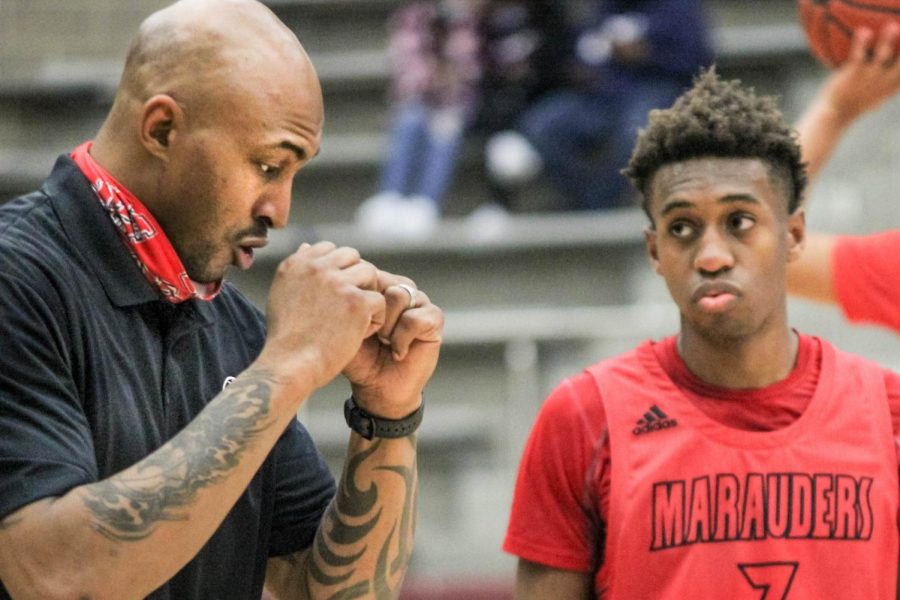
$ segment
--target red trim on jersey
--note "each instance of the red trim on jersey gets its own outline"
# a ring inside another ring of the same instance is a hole
[[[707,384],[691,372],[677,350],[677,338],[670,337],[654,345],[655,355],[663,370],[700,410],[713,419],[729,427],[751,431],[769,431],[788,426],[803,413],[815,391],[821,368],[821,344],[817,338],[800,335],[797,356],[794,367],[786,378],[763,388],[738,390]]]
[[[89,152],[93,142],[89,141],[79,146],[72,152],[71,157],[90,183],[99,201],[108,214],[132,256],[146,278],[161,294],[164,299],[175,304],[194,298],[212,300],[220,291],[222,284],[221,280],[212,286],[208,292],[202,293],[190,279],[180,259],[159,224],[150,212],[139,200],[93,159]]]

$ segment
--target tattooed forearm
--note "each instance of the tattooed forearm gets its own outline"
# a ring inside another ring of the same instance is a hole
[[[417,471],[415,461],[412,468],[394,467],[380,467],[379,470],[392,471],[403,477],[406,491],[403,508],[400,519],[398,537],[398,551],[391,565],[390,574],[394,575],[405,569],[411,557],[415,526],[416,502],[418,495],[418,489],[416,483]],[[394,531],[392,527],[392,531],[379,556],[379,568],[376,574],[387,574],[386,562],[388,555],[387,549]],[[387,588],[387,579],[383,578],[383,587]],[[380,587],[376,579],[376,588]]]
[[[415,458],[411,465],[386,465],[369,467],[373,473],[388,473],[398,476],[403,484],[403,506],[395,508],[383,506],[377,484],[372,480],[364,490],[358,486],[360,472],[382,443],[380,439],[369,448],[352,457],[346,466],[337,497],[327,511],[323,525],[318,531],[308,565],[307,594],[312,597],[311,586],[330,588],[329,595],[333,598],[356,598],[364,596],[387,599],[396,598],[411,555],[414,534],[417,476]],[[367,558],[376,562],[373,573],[358,567]],[[416,439],[412,436],[406,440],[414,447]],[[384,514],[391,514],[386,522]]]
[[[99,531],[111,539],[125,541],[140,540],[150,535],[159,522],[185,519],[184,513],[178,509],[191,504],[200,489],[218,482],[239,464],[241,456],[259,434],[273,424],[269,417],[273,378],[269,373],[257,371],[237,379],[206,407],[194,422],[158,450],[124,473],[85,488],[84,502],[97,519]]]

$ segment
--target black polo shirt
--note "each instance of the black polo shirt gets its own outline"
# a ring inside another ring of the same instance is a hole
[[[175,306],[161,300],[139,270],[81,172],[67,156],[61,156],[41,190],[0,206],[0,518],[41,498],[63,495],[74,487],[107,478],[141,460],[184,428],[222,388],[226,377],[239,375],[261,351],[265,335],[263,316],[228,283],[211,303],[193,300]],[[334,481],[305,429],[296,421],[290,425],[221,526],[193,561],[150,597],[154,599],[259,599],[268,558],[308,548],[325,508],[334,493]],[[0,599],[9,597],[0,584]]]

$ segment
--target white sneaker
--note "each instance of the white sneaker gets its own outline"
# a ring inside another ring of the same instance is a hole
[[[466,227],[469,238],[476,241],[486,241],[495,239],[501,235],[508,229],[510,222],[510,214],[504,207],[495,203],[484,203],[466,217]]]
[[[495,181],[506,186],[522,186],[534,181],[543,169],[543,161],[539,153],[525,136],[515,131],[507,130],[492,135],[485,144],[485,161],[489,176]]]
[[[374,234],[381,234],[397,229],[397,221],[404,208],[406,201],[398,192],[386,191],[377,194],[362,202],[355,212],[355,221],[358,228],[367,233]]]
[[[420,240],[425,238],[433,232],[439,223],[439,211],[435,201],[425,196],[417,195],[400,202],[396,209],[396,232],[399,237],[414,240]]]

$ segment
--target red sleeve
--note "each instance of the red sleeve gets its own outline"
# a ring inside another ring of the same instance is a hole
[[[599,392],[593,379],[586,373],[565,381],[549,395],[538,416],[524,451],[515,487],[511,515],[503,549],[524,559],[555,568],[590,573],[595,566],[597,552],[601,547],[598,506],[606,499],[597,499],[604,494],[600,481],[608,481],[608,450],[606,420]]]
[[[900,258],[900,229],[863,236],[841,236],[836,239],[832,254],[832,269],[833,285],[838,302],[847,318],[855,322],[863,322],[881,325],[900,332]]]

